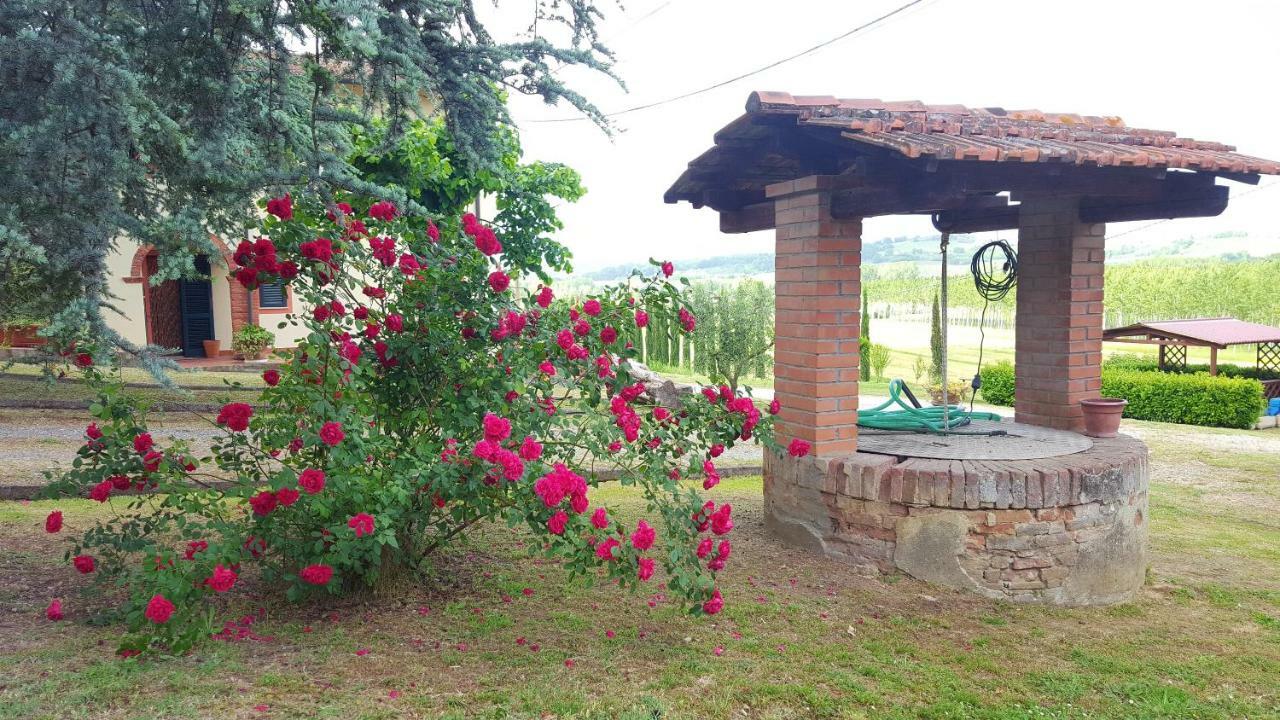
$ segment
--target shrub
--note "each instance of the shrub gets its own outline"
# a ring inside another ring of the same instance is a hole
[[[146,406],[111,383],[85,340],[71,353],[100,394],[74,466],[50,485],[50,494],[112,502],[113,511],[75,540],[70,554],[95,556],[99,582],[126,592],[114,609],[128,627],[120,652],[182,652],[210,632],[218,595],[238,591],[237,576],[247,572],[291,599],[348,592],[387,578],[425,575],[434,556],[476,526],[524,525],[535,534],[534,552],[559,559],[572,572],[638,589],[662,567],[667,594],[685,600],[693,613],[717,613],[723,605],[715,581],[731,550],[723,536],[732,529],[731,508],[702,498],[719,480],[712,459],[727,446],[756,437],[772,444],[769,416],[727,387],[680,399],[678,408],[642,407],[643,387],[628,372],[636,348],[619,339],[618,329],[643,323],[644,311],[678,316],[683,336],[697,327],[668,264],[625,285],[602,288],[578,307],[555,299],[551,288],[513,285],[510,279],[542,274],[564,248],[537,233],[498,235],[471,215],[434,221],[367,198],[347,197],[340,203],[309,195],[272,199],[262,237],[235,248],[236,280],[250,288],[267,279],[285,281],[310,312],[289,317],[307,331],[279,369],[264,371],[265,387],[255,404],[229,403],[213,421],[222,429],[210,456],[196,457],[186,440],[162,441],[147,433]],[[631,528],[590,498],[606,467],[644,496],[653,515]],[[156,491],[121,501],[112,497],[126,487]]]
[[[980,370],[981,384],[980,393],[983,400],[989,404],[1004,406],[1013,406],[1015,397],[1015,370],[1013,364],[1007,360],[985,366]]]
[[[1102,373],[1102,395],[1129,400],[1123,416],[1136,419],[1185,424],[1248,429],[1254,425],[1264,409],[1261,383],[1255,379],[1216,377],[1200,374],[1181,374],[1107,368]]]
[[[247,359],[257,358],[265,350],[274,346],[275,335],[269,331],[255,324],[246,324],[236,331],[233,337],[232,346],[234,351],[241,354]]]
[[[1104,360],[1103,367],[1121,369],[1147,371],[1159,371],[1158,361],[1154,358],[1133,354],[1116,354]],[[1231,378],[1249,378],[1261,380],[1280,379],[1280,371],[1259,368],[1254,366],[1242,366],[1233,364],[1219,363],[1218,368],[1219,376]],[[1209,364],[1195,363],[1180,369],[1169,369],[1164,372],[1183,374],[1209,373]]]
[[[892,354],[888,347],[880,344],[872,343],[870,349],[870,356],[869,360],[872,371],[877,379],[883,379],[885,371],[891,360]]]

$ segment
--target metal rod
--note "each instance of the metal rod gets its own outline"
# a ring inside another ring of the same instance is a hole
[[[940,300],[941,304],[940,313],[942,356],[942,372],[943,428],[949,428],[949,378],[948,355],[948,315],[947,311],[948,301],[948,249],[950,233],[943,231],[941,235],[940,245],[942,260],[941,295]]]

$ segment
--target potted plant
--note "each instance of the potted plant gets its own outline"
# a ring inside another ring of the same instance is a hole
[[[246,360],[261,360],[266,350],[274,346],[275,338],[274,334],[257,325],[247,324],[242,327],[234,334],[232,348]]]
[[[204,353],[207,358],[215,358],[219,356],[221,351],[220,341],[216,339],[206,339],[202,341]]]
[[[927,387],[933,406],[941,406],[945,404],[962,404],[967,401],[971,386],[963,380],[949,382],[946,391],[947,398],[943,398],[943,385],[939,382],[934,382]]]
[[[1120,398],[1095,398],[1080,401],[1084,416],[1085,434],[1092,437],[1103,438],[1117,437],[1123,411],[1128,401]]]

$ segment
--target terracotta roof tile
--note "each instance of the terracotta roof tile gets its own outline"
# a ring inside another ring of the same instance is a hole
[[[975,108],[952,104],[929,105],[915,100],[848,99],[831,96],[796,96],[783,92],[753,92],[746,101],[746,113],[716,133],[715,146],[689,164],[690,168],[665,195],[669,203],[687,199],[700,204],[708,191],[756,192],[762,198],[764,183],[790,179],[805,170],[788,149],[819,141],[826,150],[808,150],[810,160],[825,153],[846,163],[852,157],[887,152],[909,159],[932,163],[954,162],[1052,164],[1090,169],[1102,168],[1194,171],[1228,175],[1254,182],[1257,174],[1280,174],[1280,163],[1237,153],[1232,145],[1177,136],[1174,132],[1127,126],[1120,117],[997,107]]]
[[[1199,318],[1141,323],[1104,331],[1104,340],[1150,334],[1205,343],[1225,347],[1230,345],[1280,342],[1280,328],[1247,322],[1232,318]]]

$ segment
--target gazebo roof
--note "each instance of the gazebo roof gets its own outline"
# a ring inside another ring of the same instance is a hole
[[[664,195],[667,203],[686,201],[728,213],[726,231],[760,229],[766,218],[761,205],[769,204],[766,186],[810,175],[836,175],[842,189],[838,212],[851,216],[950,212],[944,220],[958,229],[992,229],[1011,226],[1007,202],[999,193],[1080,196],[1082,220],[1093,222],[1214,215],[1226,208],[1227,188],[1213,184],[1216,177],[1256,184],[1260,174],[1280,174],[1280,163],[1236,153],[1231,145],[1180,137],[1173,132],[1127,127],[1119,117],[902,102],[844,99],[827,96],[794,97],[783,92],[752,92],[745,113],[715,134],[714,146],[695,159]]]
[[[1280,328],[1247,322],[1232,318],[1202,318],[1140,323],[1123,327],[1104,330],[1103,339],[1107,341],[1140,336],[1153,341],[1168,340],[1170,344],[1191,344],[1224,348],[1230,345],[1270,343],[1280,343]]]

